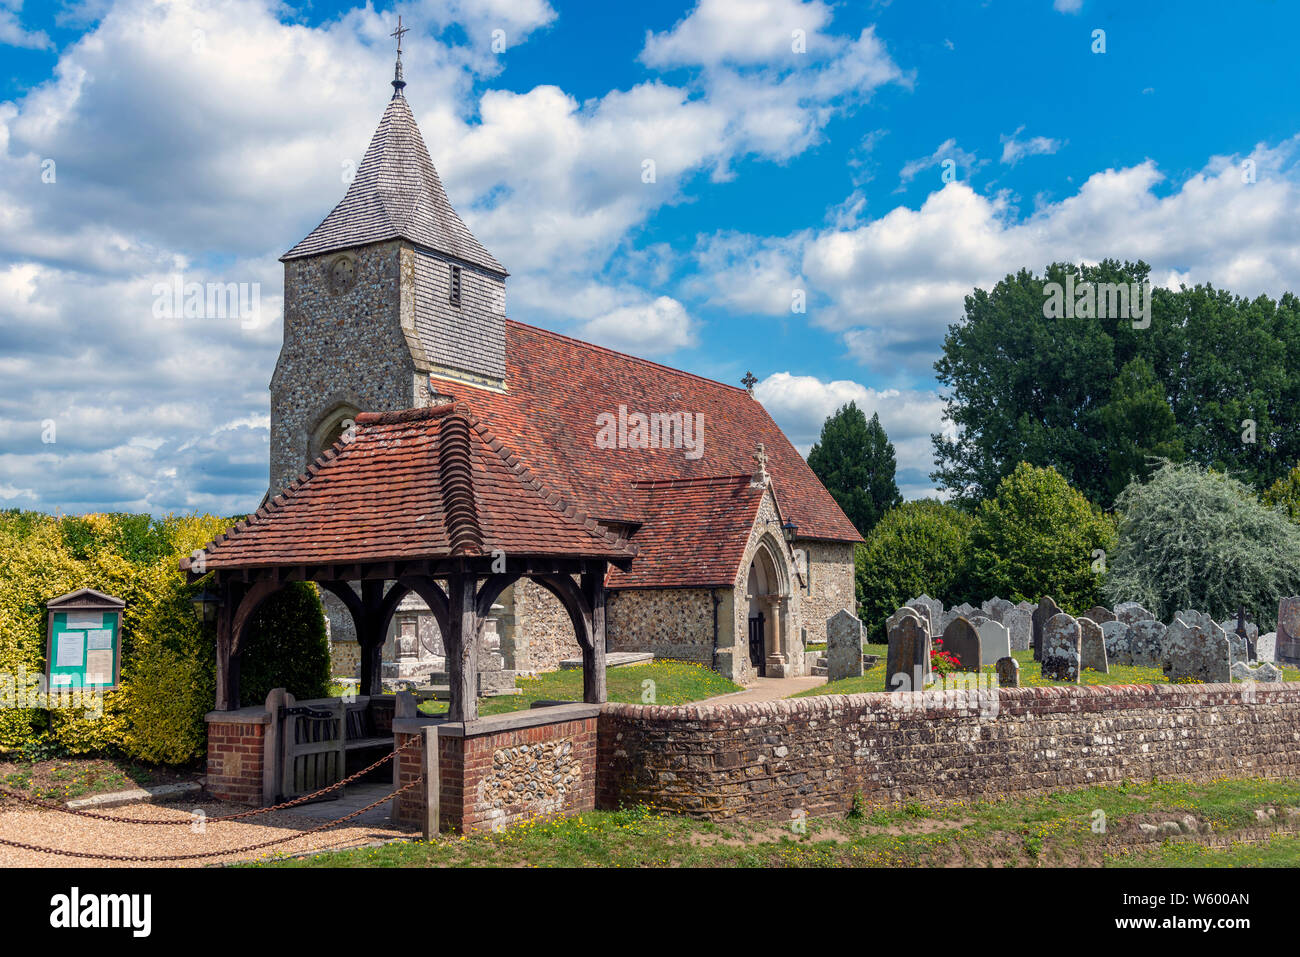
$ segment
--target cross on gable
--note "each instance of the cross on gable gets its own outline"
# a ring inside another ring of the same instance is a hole
[[[752,396],[754,386],[759,380],[753,375],[752,371],[748,371],[741,381],[747,390]]]
[[[760,471],[766,472],[766,465],[768,457],[763,443],[758,443],[756,453],[751,457],[758,463]]]

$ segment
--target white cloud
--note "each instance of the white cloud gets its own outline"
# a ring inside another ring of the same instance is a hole
[[[701,238],[697,257],[714,267],[721,302],[771,315],[789,310],[781,305],[793,276],[802,276],[809,289],[809,322],[840,333],[850,353],[873,369],[896,374],[901,367],[928,376],[948,325],[962,319],[965,297],[977,286],[985,289],[1021,267],[1040,270],[1051,261],[1096,262],[1104,258],[1144,260],[1153,266],[1153,282],[1210,282],[1249,297],[1300,288],[1300,135],[1274,147],[1259,145],[1248,156],[1218,156],[1176,188],[1168,190],[1154,161],[1095,173],[1073,194],[1022,219],[1006,194],[983,196],[959,180],[929,194],[917,210],[901,205],[877,217],[783,237],[729,236]],[[1242,164],[1248,158],[1256,164],[1257,182],[1243,183]]]
[[[933,467],[931,434],[940,432],[952,436],[952,429],[942,421],[943,404],[936,393],[928,391],[872,388],[850,380],[823,381],[815,377],[782,372],[771,375],[755,386],[755,395],[805,456],[818,437],[825,419],[852,400],[868,419],[878,412],[883,427],[894,445],[898,467],[897,482],[907,498],[933,493],[928,474]]]
[[[717,66],[724,63],[735,65],[763,65],[778,62],[793,63],[796,56],[805,55],[794,52],[796,31],[801,31],[811,54],[840,41],[821,32],[831,19],[830,7],[818,0],[700,0],[696,7],[670,30],[659,34],[648,32],[641,60],[651,67],[670,67],[688,65]]]
[[[19,15],[22,8],[22,0],[0,0],[0,45],[34,49],[46,49],[52,45],[49,36],[43,31],[32,31],[25,28],[20,21]]]
[[[1054,0],[1053,7],[1057,12],[1074,14],[1080,12],[1083,4],[1083,0]]]
[[[583,325],[580,334],[582,338],[619,350],[646,353],[664,354],[695,344],[694,324],[683,305],[671,297],[662,296],[643,304],[619,308],[591,320]]]
[[[1038,155],[1049,155],[1057,153],[1063,144],[1060,140],[1041,136],[1032,137],[1026,140],[1016,139],[1025,128],[1022,124],[1013,134],[1000,136],[1000,141],[1004,147],[1001,157],[1001,163],[1013,166],[1021,159],[1027,156]]]
[[[900,170],[900,185],[907,185],[921,172],[932,169],[936,171],[936,175],[945,168],[945,163],[950,161],[955,165],[954,173],[959,174],[964,173],[968,177],[986,164],[988,160],[980,160],[975,153],[963,150],[956,143],[955,138],[950,138],[938,146],[934,152],[928,156],[916,158],[905,163]]]

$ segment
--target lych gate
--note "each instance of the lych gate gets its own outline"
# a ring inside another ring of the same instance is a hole
[[[352,615],[362,650],[360,694],[373,705],[381,694],[381,651],[389,625],[403,597],[415,592],[434,613],[444,643],[450,687],[446,721],[468,736],[478,716],[478,653],[481,626],[502,591],[522,578],[532,579],[556,597],[567,612],[583,654],[585,703],[605,702],[605,577],[610,563],[625,567],[636,551],[542,485],[462,403],[391,413],[357,415],[355,430],[324,453],[306,473],[252,516],[182,563],[193,581],[210,574],[220,604],[216,618],[216,708],[209,725],[235,721],[240,705],[240,662],[249,626],[260,604],[290,581],[310,581],[335,594]],[[307,773],[326,779],[346,769],[345,740],[368,741],[385,720],[392,729],[392,712],[377,720],[372,709],[348,709],[318,701],[295,713],[295,751]],[[269,762],[263,795],[299,791],[294,781],[272,782]],[[214,750],[210,742],[209,775],[221,780],[231,775],[212,772]],[[358,725],[353,734],[344,734],[350,721]],[[256,719],[272,725],[275,716]],[[244,784],[228,788],[236,796]]]

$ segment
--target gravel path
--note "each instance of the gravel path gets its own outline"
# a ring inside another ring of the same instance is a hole
[[[396,830],[387,819],[378,824],[358,824],[354,821],[305,837],[299,837],[261,850],[242,852],[238,849],[306,830],[325,822],[320,818],[294,814],[294,810],[278,811],[240,821],[206,824],[203,833],[194,833],[191,827],[117,823],[84,818],[4,801],[0,803],[0,838],[44,847],[77,851],[148,856],[231,851],[216,857],[170,862],[129,862],[105,861],[34,852],[0,844],[0,867],[201,866],[238,860],[255,860],[319,850],[347,848],[396,837],[416,837],[412,832]],[[203,803],[163,804],[138,804],[103,810],[105,814],[162,820],[192,820],[191,810],[200,806],[209,818],[248,810],[244,807],[208,801]],[[351,808],[344,808],[327,820],[347,813]]]

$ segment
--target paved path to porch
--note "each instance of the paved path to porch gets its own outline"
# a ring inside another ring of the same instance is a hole
[[[805,690],[825,684],[827,680],[825,676],[809,676],[786,678],[758,678],[749,684],[744,686],[745,690],[696,702],[703,704],[736,704],[766,701],[780,699]]]

